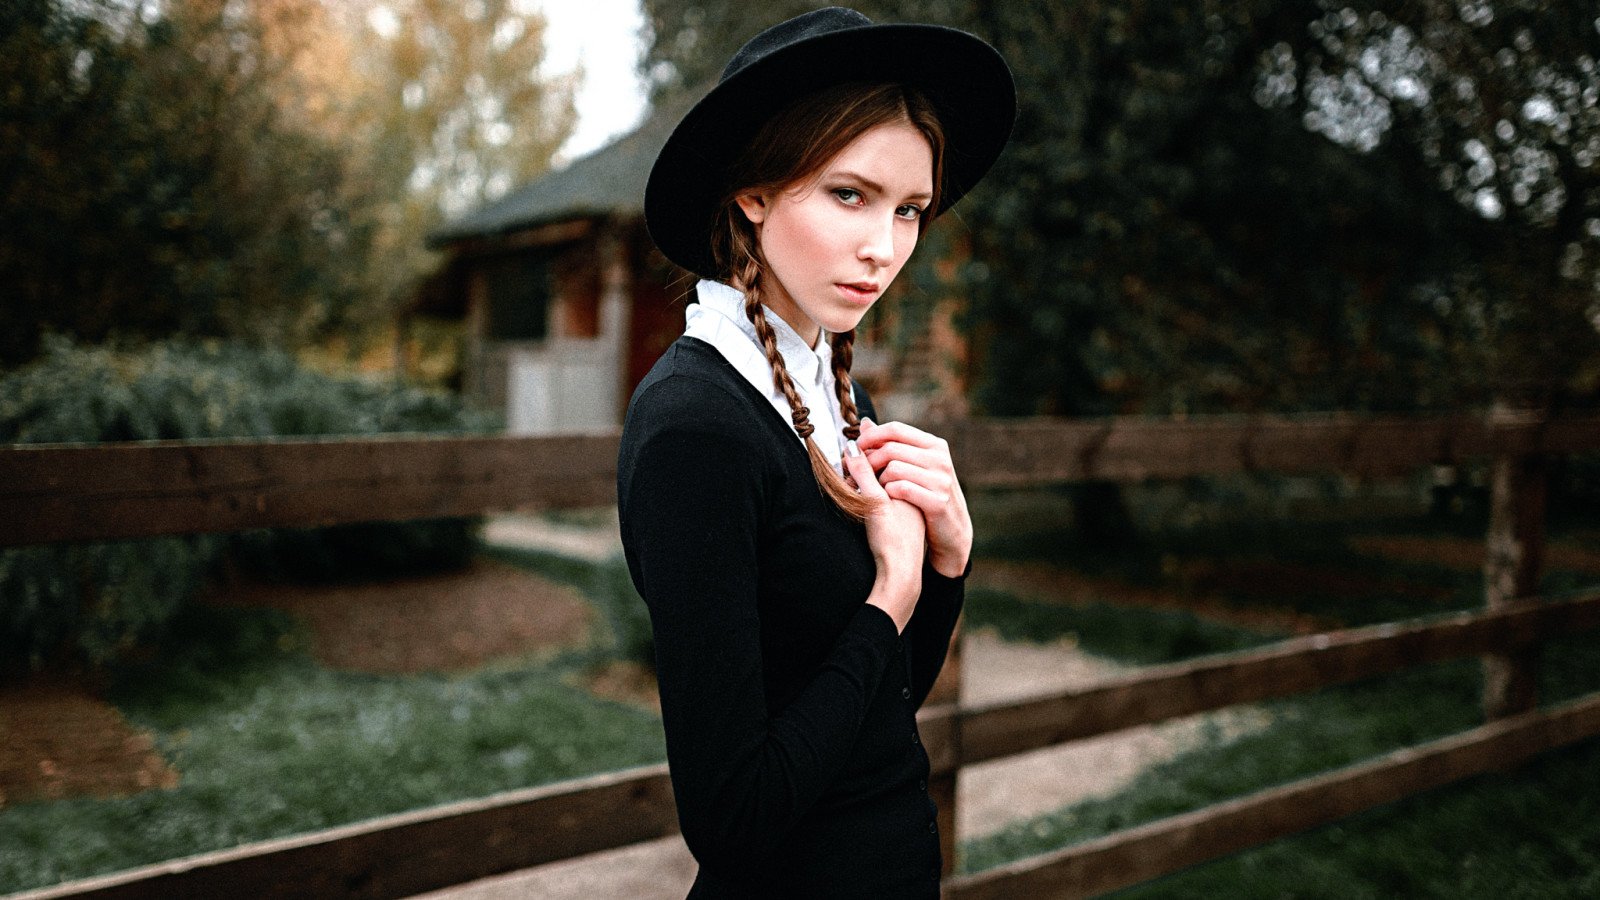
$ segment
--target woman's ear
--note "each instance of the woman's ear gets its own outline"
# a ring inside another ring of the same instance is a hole
[[[736,202],[748,220],[755,225],[761,224],[764,220],[767,210],[767,201],[765,197],[755,192],[746,192],[736,196]]]

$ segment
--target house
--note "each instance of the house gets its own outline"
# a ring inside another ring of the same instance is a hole
[[[658,110],[634,132],[447,225],[429,236],[430,245],[447,253],[447,262],[420,290],[407,312],[465,320],[466,336],[461,389],[470,401],[486,409],[504,410],[509,433],[532,434],[608,428],[619,424],[629,395],[659,355],[683,330],[683,299],[694,282],[657,253],[643,225],[642,197],[650,167],[677,120],[698,96],[687,96]]]
[[[629,396],[667,346],[681,334],[694,277],[668,262],[655,248],[643,224],[643,189],[658,151],[700,92],[688,92],[657,109],[635,132],[430,234],[430,244],[447,252],[447,263],[419,290],[407,313],[465,320],[466,334],[461,391],[479,407],[504,411],[508,433],[537,434],[616,427],[621,421]],[[877,397],[882,414],[918,418],[933,397],[938,405],[958,404],[963,386],[949,358],[963,356],[964,344],[947,326],[953,308],[948,298],[916,304],[898,316],[907,287],[899,282],[861,329],[853,374]],[[887,376],[892,361],[898,377],[892,386]]]

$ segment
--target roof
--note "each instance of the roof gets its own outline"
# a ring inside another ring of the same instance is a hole
[[[449,223],[427,236],[429,245],[436,247],[467,239],[493,236],[561,221],[600,216],[640,217],[643,213],[643,193],[652,165],[676,124],[705,91],[687,90],[653,111],[638,129],[595,152],[508,193],[505,197]]]

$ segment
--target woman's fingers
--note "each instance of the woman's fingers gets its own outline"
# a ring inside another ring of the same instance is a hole
[[[868,420],[863,420],[862,436],[857,442],[883,485],[907,478],[935,492],[948,492],[956,479],[947,444],[941,439],[900,423],[874,425]]]
[[[916,465],[952,468],[948,443],[941,438],[900,422],[877,424],[864,417],[861,421],[861,433],[857,443],[862,451],[873,461],[875,470],[881,470],[891,459],[898,459]]]
[[[877,472],[878,482],[885,488],[895,483],[906,482],[919,486],[932,493],[941,494],[947,498],[951,492],[951,487],[955,480],[952,472],[946,469],[919,466],[899,460],[894,460],[881,467]],[[870,463],[872,457],[867,457]]]
[[[941,455],[937,450],[920,448],[899,442],[892,442],[864,452],[875,472],[882,472],[896,463],[903,464],[898,468],[913,467],[925,469],[936,469],[949,472],[953,471],[953,465],[947,456]]]
[[[889,443],[896,442],[927,449],[942,449],[948,455],[947,442],[936,436],[901,422],[893,422],[882,424],[875,423],[869,418],[861,418],[861,434],[858,442],[865,453]]]
[[[929,560],[936,570],[955,578],[965,569],[972,541],[972,524],[946,442],[942,439],[905,424],[896,422],[880,425],[864,418],[858,443],[880,487],[890,499],[911,503],[923,514],[927,530]]]
[[[854,481],[859,492],[864,496],[875,499],[886,497],[885,492],[876,477],[870,461],[861,451],[855,441],[847,442],[843,459],[847,470]]]
[[[950,494],[935,491],[909,480],[901,480],[888,483],[882,488],[889,498],[907,502],[919,508],[930,521],[937,516],[947,514],[950,500]]]

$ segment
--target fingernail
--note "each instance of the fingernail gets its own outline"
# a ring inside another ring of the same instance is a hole
[[[857,443],[855,440],[849,440],[845,446],[845,452],[847,456],[853,457],[862,456],[861,452]]]
[[[875,424],[870,418],[866,417],[860,417],[860,423],[865,427],[873,427]]]

